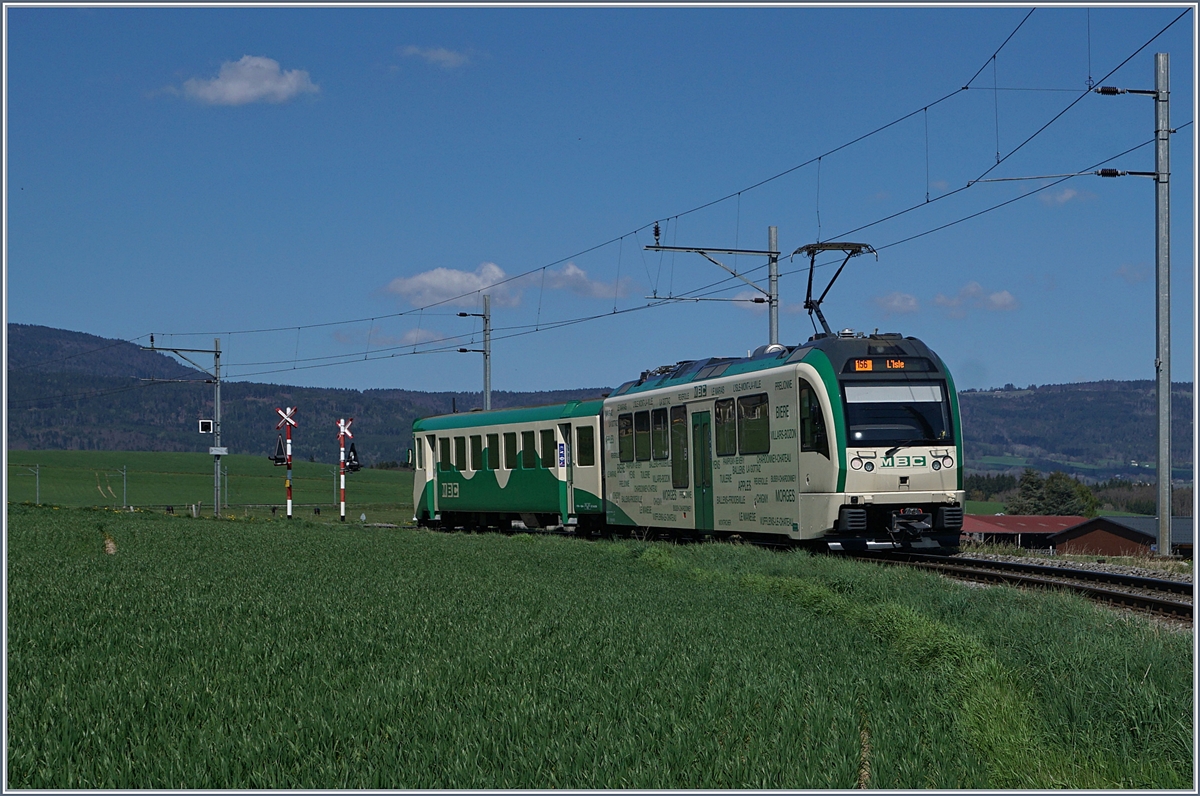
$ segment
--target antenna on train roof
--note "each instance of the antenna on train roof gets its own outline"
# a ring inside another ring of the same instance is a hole
[[[878,253],[869,244],[842,242],[811,243],[800,247],[791,254],[792,259],[797,254],[807,254],[810,258],[810,268],[806,298],[804,306],[810,317],[815,312],[823,327],[826,334],[831,336],[834,334],[821,311],[820,306],[834,283],[850,259],[865,252],[873,253],[878,260]],[[847,256],[817,300],[812,299],[813,276],[816,253],[825,251],[843,251]]]

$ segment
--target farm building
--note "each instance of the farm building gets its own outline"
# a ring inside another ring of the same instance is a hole
[[[1077,526],[1087,519],[1081,516],[998,515],[965,515],[961,534],[963,540],[1009,545],[1027,548],[1045,549],[1050,547],[1049,538],[1055,534]]]
[[[1058,553],[1097,553],[1107,555],[1147,555],[1156,543],[1158,518],[1152,517],[1124,517],[1103,516],[1083,521],[1076,525],[1053,534],[1047,541]],[[1172,553],[1191,558],[1193,545],[1193,517],[1172,517],[1171,529]]]

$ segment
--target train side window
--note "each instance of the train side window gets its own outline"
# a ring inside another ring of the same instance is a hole
[[[449,438],[439,438],[440,457],[439,470],[448,471],[452,469],[452,465],[450,447],[450,442]]]
[[[594,428],[589,425],[578,426],[576,432],[577,440],[576,463],[578,466],[589,467],[595,465],[595,435]]]
[[[722,456],[737,455],[737,427],[734,406],[734,398],[716,400],[714,409],[715,419],[715,451],[717,455]]]
[[[676,489],[686,489],[689,485],[688,444],[687,411],[686,406],[676,406],[670,408],[670,436],[672,480],[672,486]]]
[[[473,471],[479,471],[483,469],[483,448],[481,435],[471,435],[470,440],[470,466]]]
[[[506,432],[504,435],[504,468],[510,470],[518,468],[518,457],[517,436],[516,432]]]
[[[416,449],[416,462],[417,468],[423,470],[425,466],[424,461],[424,445],[417,440],[415,445]]]
[[[634,461],[634,449],[633,418],[632,413],[618,415],[618,443],[619,461],[624,462],[630,462]]]
[[[466,458],[467,446],[465,437],[454,437],[454,469],[461,471],[466,470]]]
[[[738,419],[737,423],[739,452],[744,455],[769,453],[770,448],[769,403],[767,393],[738,397]]]
[[[808,382],[800,379],[799,386],[800,435],[802,452],[817,452],[829,458],[828,442],[823,415],[818,395]]]
[[[499,457],[499,434],[487,434],[486,441],[485,466],[487,470],[494,470],[498,469]]]
[[[536,436],[534,430],[522,431],[522,467],[525,469],[535,469],[537,465]]]
[[[639,461],[648,461],[651,457],[650,434],[650,414],[648,410],[634,412],[634,428],[635,458]]]
[[[541,466],[544,468],[553,468],[556,463],[556,450],[555,433],[553,429],[542,429],[540,433],[541,439]]]
[[[668,458],[670,450],[669,443],[668,411],[665,407],[651,410],[651,440],[652,458],[656,460],[664,460]]]
[[[438,451],[436,439],[435,435],[428,435],[426,439],[429,451],[428,455],[431,465],[432,466],[436,467],[438,455]]]

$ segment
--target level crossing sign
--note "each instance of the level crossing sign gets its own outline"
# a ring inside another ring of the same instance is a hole
[[[337,423],[339,430],[339,437],[344,434],[347,437],[353,438],[353,434],[350,432],[349,428],[354,418],[350,418],[346,420],[340,419]]]
[[[297,423],[294,417],[296,411],[296,407],[289,407],[286,409],[276,408],[277,413],[282,418],[277,424],[276,429],[282,429],[285,425],[293,427],[297,427]]]

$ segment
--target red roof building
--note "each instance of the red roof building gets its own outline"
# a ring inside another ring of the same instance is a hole
[[[1074,527],[1086,521],[1085,517],[1077,516],[1004,515],[964,515],[962,534],[964,540],[1014,545],[1027,548],[1050,548],[1048,539],[1052,535]]]

